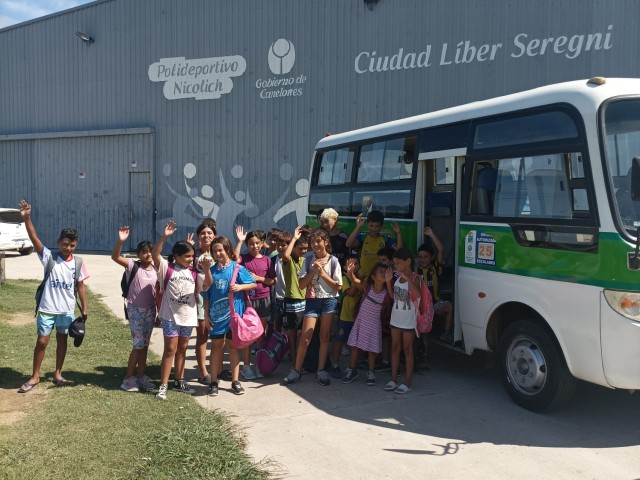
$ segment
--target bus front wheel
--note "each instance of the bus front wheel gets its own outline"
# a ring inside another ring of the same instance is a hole
[[[505,389],[514,402],[526,409],[533,411],[540,411],[549,410],[560,407],[568,403],[574,394],[577,382],[569,371],[561,351],[550,334],[543,328],[532,321],[522,320],[514,323],[507,327],[499,339],[499,369],[503,385]]]

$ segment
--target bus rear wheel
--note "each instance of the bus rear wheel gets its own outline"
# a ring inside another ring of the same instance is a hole
[[[561,351],[550,334],[543,328],[531,320],[522,320],[514,323],[507,327],[499,339],[499,369],[503,385],[505,389],[514,402],[526,409],[536,412],[558,408],[568,403],[573,396],[577,382],[569,371]]]

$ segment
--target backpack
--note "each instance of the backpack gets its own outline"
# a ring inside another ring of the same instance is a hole
[[[168,266],[163,283],[163,287],[161,291],[159,287],[159,279],[156,285],[156,304],[158,313],[160,312],[161,304],[162,306],[163,295],[166,290],[169,280],[175,271],[175,267],[174,263],[168,263]],[[189,269],[191,272],[195,285],[194,295],[198,295],[197,288],[197,272],[194,268],[190,266]],[[133,278],[133,271],[132,276]]]
[[[122,293],[122,297],[124,298],[124,313],[125,319],[129,320],[127,309],[127,300],[130,286],[138,270],[140,265],[140,261],[135,261],[133,264],[130,276],[127,281],[126,274],[126,269],[123,273],[120,284]]]
[[[43,280],[37,288],[35,295],[35,299],[36,303],[34,316],[37,316],[38,311],[39,307],[46,283],[51,273],[57,262],[57,260],[53,258],[53,255],[51,255],[47,264],[45,268],[45,274]],[[80,272],[83,262],[82,258],[74,255],[75,267],[75,272]],[[74,284],[74,296],[76,296],[76,302],[77,300],[77,278]]]
[[[136,275],[141,263],[140,261],[135,261],[133,264],[130,276],[127,281],[126,274],[126,269],[123,273],[120,284],[123,298],[127,299],[130,287],[131,284]]]
[[[432,296],[427,286],[420,275],[413,273],[410,280],[414,282],[417,277],[419,279],[420,287],[420,295],[419,305],[413,297],[412,299],[417,311],[417,318],[416,331],[419,333],[425,334],[431,331],[433,324],[434,310],[433,305]]]
[[[270,376],[278,367],[282,359],[289,349],[288,338],[286,334],[274,331],[268,336],[263,345],[256,353],[256,363],[259,370],[264,376]]]

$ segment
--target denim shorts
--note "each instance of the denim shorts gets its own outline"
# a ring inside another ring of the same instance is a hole
[[[178,326],[175,322],[168,320],[163,319],[162,322],[163,336],[168,337],[190,337],[194,327],[190,326]]]
[[[337,328],[337,332],[334,338],[338,341],[342,341],[346,342],[348,339],[352,329],[354,325],[354,321],[350,321],[338,320]]]
[[[73,314],[50,314],[42,312],[38,312],[36,323],[38,336],[46,337],[50,336],[54,326],[55,326],[57,333],[65,335],[68,333],[69,328],[75,317]]]
[[[307,299],[306,302],[304,314],[305,317],[312,317],[317,318],[322,315],[331,314],[335,314],[337,310],[337,300],[334,296],[329,298],[323,298]]]

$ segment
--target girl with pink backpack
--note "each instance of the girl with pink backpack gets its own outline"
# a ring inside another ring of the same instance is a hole
[[[244,390],[239,380],[239,367],[240,353],[232,341],[231,322],[230,293],[232,294],[234,311],[241,317],[244,313],[246,306],[244,293],[257,287],[255,281],[249,272],[245,267],[237,265],[235,253],[229,240],[225,237],[219,236],[214,239],[211,245],[211,250],[216,264],[210,268],[214,283],[204,297],[205,320],[208,326],[211,340],[210,368],[211,380],[208,391],[209,397],[218,395],[218,374],[222,369],[223,355],[225,344],[228,345],[232,378],[231,390],[237,395],[242,395]]]

